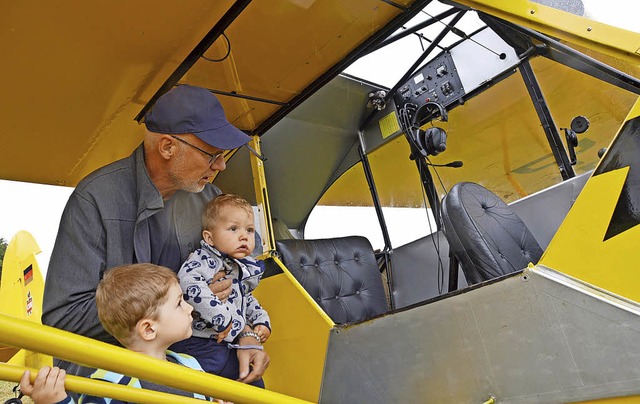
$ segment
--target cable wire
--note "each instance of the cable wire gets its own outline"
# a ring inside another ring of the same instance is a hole
[[[434,249],[437,255],[437,282],[438,294],[441,295],[444,289],[444,267],[441,256],[440,249],[440,234],[436,227],[435,238],[432,224],[429,215],[429,205],[427,201],[427,197],[425,187],[422,182],[423,178],[423,165],[418,164],[421,194],[423,203],[427,216],[427,221],[429,226],[429,230]],[[417,116],[418,105],[411,103],[407,103],[404,107],[399,110],[400,120],[405,132],[419,129],[414,122]],[[446,194],[447,192],[437,171],[434,169],[439,180]],[[433,199],[435,203],[439,203],[437,192]],[[413,143],[413,136],[410,132],[408,137],[411,138],[410,143]],[[429,159],[425,158],[428,163],[430,163]],[[434,214],[434,219],[439,220],[437,219]],[[417,156],[415,158],[421,158]]]
[[[437,261],[437,283],[438,293],[440,296],[443,292],[444,286],[444,266],[441,258],[440,247],[440,235],[438,230],[436,227],[435,238],[433,227],[429,216],[429,212],[428,205],[426,197],[426,191],[422,185],[421,187],[423,203],[427,214],[427,219],[429,227],[430,234],[433,246],[438,258]],[[419,165],[420,168],[419,171],[420,178],[422,178],[422,166]],[[434,215],[434,219],[437,220],[437,219]]]
[[[209,58],[203,55],[199,56],[203,59],[212,62],[219,62],[223,61],[229,57],[231,50],[231,45],[230,41],[224,32],[222,34],[227,43],[227,52],[223,57],[219,59],[215,59]]]

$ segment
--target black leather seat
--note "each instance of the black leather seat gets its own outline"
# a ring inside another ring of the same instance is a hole
[[[284,264],[305,289],[318,303],[335,323],[348,323],[362,320],[386,312],[388,308],[381,277],[372,247],[366,238],[358,236],[349,236],[340,238],[309,240],[288,239],[277,242],[277,249]]]
[[[496,195],[480,185],[469,182],[462,182],[453,186],[442,202],[442,215],[445,235],[450,246],[450,251],[459,262],[469,284],[473,284],[526,268],[529,262],[536,263],[544,252],[527,227],[512,209]]]

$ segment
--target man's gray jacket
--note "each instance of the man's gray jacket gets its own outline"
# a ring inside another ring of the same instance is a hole
[[[90,174],[80,182],[70,197],[63,212],[58,233],[50,260],[45,283],[42,320],[44,324],[108,342],[117,343],[114,338],[105,331],[99,322],[95,300],[96,289],[106,269],[136,262],[150,262],[151,248],[147,219],[165,207],[162,198],[146,171],[142,144],[130,156],[101,168]],[[201,193],[177,192],[173,197],[174,223],[180,247],[182,261],[199,246],[201,235],[201,212],[208,201],[220,193],[220,189],[208,184]]]

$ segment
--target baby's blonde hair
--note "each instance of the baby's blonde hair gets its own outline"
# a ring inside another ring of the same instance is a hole
[[[212,229],[215,223],[216,219],[220,214],[221,210],[226,207],[237,207],[243,209],[253,217],[253,208],[245,199],[237,195],[231,194],[222,194],[209,201],[204,210],[202,218],[203,229]]]

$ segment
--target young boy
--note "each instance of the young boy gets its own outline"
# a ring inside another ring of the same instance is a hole
[[[194,306],[193,336],[170,347],[177,352],[184,352],[195,357],[206,372],[237,380],[239,376],[239,368],[236,349],[262,348],[261,343],[265,342],[271,333],[269,316],[251,293],[257,286],[264,271],[264,264],[249,257],[255,246],[255,230],[253,209],[247,201],[237,195],[223,194],[208,203],[203,213],[203,239],[200,247],[188,257],[178,273],[185,300]],[[231,294],[225,302],[210,291],[209,287],[215,274],[223,270],[233,281]],[[243,338],[254,339],[253,345],[241,346],[237,343]],[[260,379],[250,384],[264,388],[264,382]]]
[[[169,345],[191,336],[192,332],[191,328],[193,307],[183,300],[183,294],[175,273],[167,268],[151,264],[131,264],[112,268],[106,272],[96,291],[96,301],[99,319],[106,330],[128,349],[194,369],[203,370],[197,361],[188,355],[178,354],[168,350]],[[20,385],[21,392],[32,397],[37,404],[56,403],[73,403],[72,399],[64,390],[65,371],[57,368],[42,367],[33,385],[29,380],[29,371],[24,372]],[[142,388],[203,399],[209,399],[204,396],[157,384],[98,369],[92,374],[91,378]],[[106,403],[112,400],[96,397],[82,396],[80,402]]]

